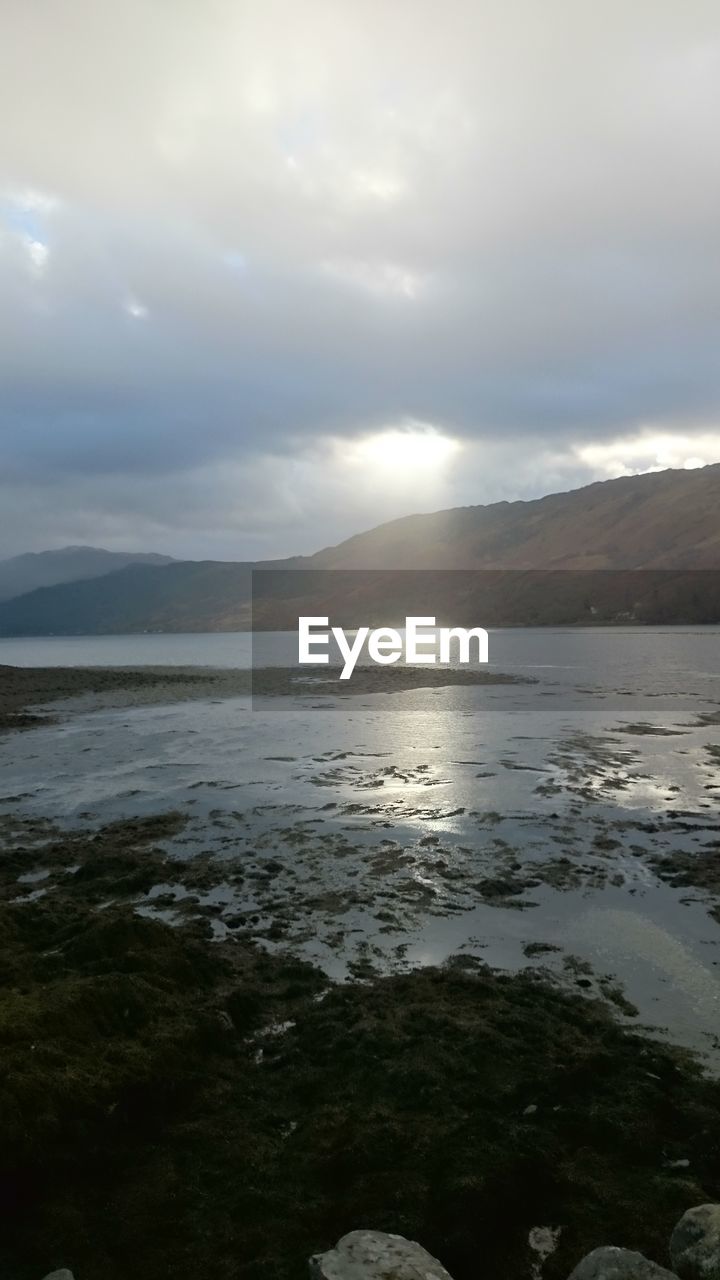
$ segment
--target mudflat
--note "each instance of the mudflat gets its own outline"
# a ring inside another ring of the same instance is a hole
[[[38,714],[29,708],[71,699],[84,698],[85,708],[120,707],[212,697],[306,695],[310,692],[331,687],[334,694],[344,696],[377,692],[396,692],[417,688],[437,688],[461,685],[480,685],[531,683],[524,677],[471,669],[363,667],[356,669],[350,681],[340,681],[340,668],[320,667],[315,677],[298,668],[270,667],[253,670],[187,667],[144,667],[140,668],[62,667],[31,668],[0,666],[0,730],[27,728],[47,722],[53,713]]]

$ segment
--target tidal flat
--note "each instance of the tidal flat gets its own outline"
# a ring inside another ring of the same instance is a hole
[[[24,1280],[66,1264],[83,1280],[177,1275],[302,1277],[307,1256],[359,1225],[418,1238],[460,1280],[477,1275],[529,1277],[536,1266],[527,1238],[534,1227],[562,1228],[542,1275],[555,1280],[596,1244],[621,1243],[663,1261],[669,1227],[690,1204],[720,1198],[718,791],[718,706],[705,679],[647,691],[563,686],[539,671],[510,671],[491,681],[425,680],[338,694],[331,682],[288,695],[289,676],[275,671],[250,701],[247,674],[158,668],[125,671],[0,672],[0,711],[26,720],[0,738],[0,913],[2,917],[0,1021],[3,1226],[0,1271]]]

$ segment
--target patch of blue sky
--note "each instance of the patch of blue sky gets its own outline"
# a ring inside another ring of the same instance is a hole
[[[0,218],[8,230],[41,245],[47,245],[47,232],[42,219],[36,208],[25,206],[19,201],[6,199],[0,203]]]

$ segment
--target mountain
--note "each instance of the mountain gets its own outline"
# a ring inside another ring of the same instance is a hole
[[[428,515],[415,515],[392,521],[311,556],[313,567],[333,568],[572,569],[579,570],[620,569],[720,568],[720,464],[692,470],[674,470],[619,478],[530,501],[505,502],[447,510]]]
[[[171,557],[148,553],[110,552],[104,549],[84,546],[70,546],[58,550],[24,554],[0,561],[0,601],[7,600],[38,588],[80,580],[96,578],[128,565],[137,563],[163,565],[171,562]]]
[[[126,634],[153,631],[174,632],[241,629],[247,625],[251,577],[249,564],[205,561],[177,561],[166,565],[132,564],[99,578],[42,588],[12,600],[0,603],[0,635]]]
[[[720,544],[720,464],[690,471],[672,471],[620,478],[536,500],[460,508],[395,520],[310,556],[258,564],[183,560],[164,565],[135,563],[93,580],[46,587],[0,604],[0,635],[28,635],[233,630],[249,626],[251,569],[269,569],[255,603],[255,626],[273,628],[302,613],[344,613],[343,626],[352,620],[373,623],[372,614],[383,614],[387,622],[416,589],[394,571],[425,569],[437,571],[432,596],[460,623],[468,611],[487,625],[593,621],[720,621],[720,573]],[[446,570],[483,571],[483,609],[478,611],[478,581]],[[383,570],[372,577],[346,573],[352,569]],[[407,613],[428,611],[428,603],[407,608]],[[300,591],[297,569],[305,570]],[[701,579],[691,570],[706,570]]]

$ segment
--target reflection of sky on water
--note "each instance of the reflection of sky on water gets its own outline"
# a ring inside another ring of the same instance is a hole
[[[172,848],[182,858],[204,851],[242,860],[272,854],[292,865],[300,911],[304,894],[343,893],[358,883],[367,890],[370,860],[392,843],[409,854],[408,865],[372,880],[369,900],[398,885],[404,913],[398,927],[383,926],[365,899],[335,918],[313,914],[300,949],[339,975],[358,954],[389,965],[438,961],[462,948],[509,970],[528,962],[523,949],[531,941],[562,948],[535,961],[560,971],[567,952],[585,958],[601,973],[618,974],[645,1022],[667,1024],[685,1043],[699,1043],[718,1025],[717,928],[698,892],[659,885],[647,858],[656,852],[701,851],[717,833],[718,766],[705,749],[719,738],[718,725],[698,724],[698,715],[717,707],[717,684],[703,674],[717,653],[718,630],[696,632],[502,633],[506,652],[540,682],[527,686],[460,687],[338,699],[326,692],[304,699],[231,699],[80,713],[58,725],[6,738],[0,758],[0,812],[26,812],[76,824],[177,808],[189,816],[189,828]],[[553,888],[544,875],[516,901],[492,905],[468,894],[468,885],[505,867],[514,854],[529,871],[562,857],[583,870],[579,880]],[[266,909],[249,884],[212,891],[220,907]],[[138,637],[139,642],[191,641],[207,659],[231,638]],[[540,670],[551,646],[566,664]],[[597,846],[611,826],[614,848]],[[654,737],[647,726],[683,731]],[[333,930],[342,930],[343,944],[330,943]],[[212,922],[218,936],[224,929],[221,916]]]

